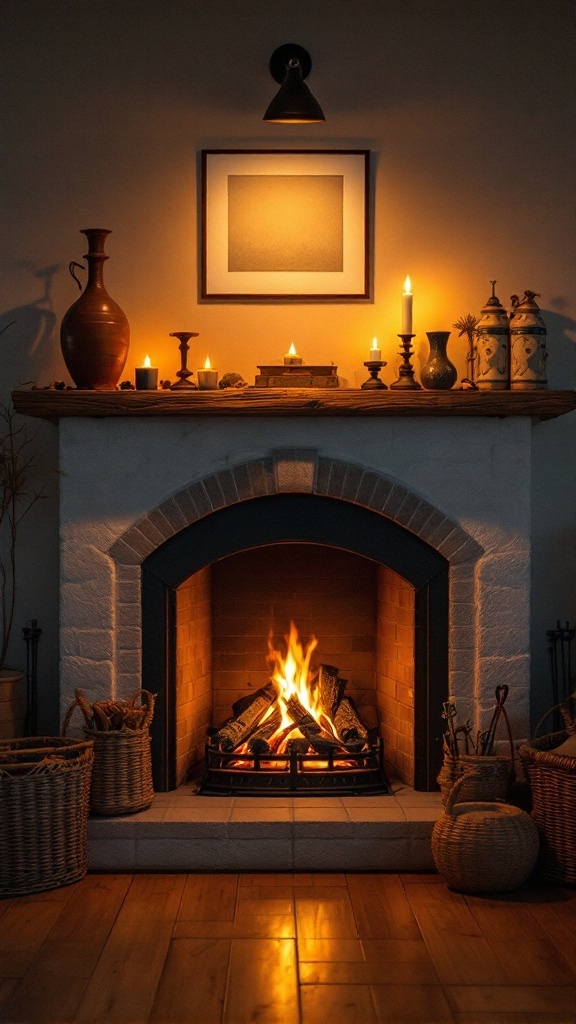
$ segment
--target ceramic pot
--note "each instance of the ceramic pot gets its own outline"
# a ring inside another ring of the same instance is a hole
[[[83,229],[82,233],[86,235],[89,250],[85,257],[88,264],[88,280],[82,295],[66,312],[61,325],[61,346],[65,364],[77,388],[96,390],[113,390],[119,381],[128,354],[130,331],[127,318],[116,302],[108,295],[103,282],[103,264],[107,257],[104,251],[105,240],[110,231],[103,229]],[[84,269],[80,264],[73,262],[69,264],[69,271],[81,288],[80,283],[74,272],[75,267]]]
[[[0,672],[0,739],[19,737],[23,735],[26,707],[26,700],[24,688],[24,677],[22,672],[3,668]]]
[[[422,386],[426,389],[433,390],[450,390],[456,381],[457,375],[456,368],[447,357],[447,344],[450,332],[440,331],[438,332],[427,332],[430,348],[429,356],[421,371],[420,378]]]

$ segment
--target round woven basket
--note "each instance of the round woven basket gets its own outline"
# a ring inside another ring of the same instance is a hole
[[[94,741],[94,766],[90,794],[90,810],[95,814],[113,816],[133,813],[146,809],[152,804],[154,797],[150,748],[151,738],[148,730],[95,731],[85,728],[85,735]]]
[[[466,778],[461,778],[454,785],[447,801],[445,812],[435,823],[432,835],[432,853],[438,871],[455,890],[470,893],[496,894],[515,890],[528,878],[537,860],[539,844],[538,831],[527,813],[511,805],[494,802],[476,802],[456,803]]]
[[[521,746],[518,752],[531,787],[533,804],[532,817],[538,828],[541,839],[541,864],[543,873],[549,880],[563,884],[576,885],[576,758],[555,754],[553,749],[567,738],[568,732],[563,731],[550,734]]]
[[[0,897],[8,897],[32,894],[76,882],[87,873],[87,827],[90,780],[93,758],[93,745],[90,739],[81,741],[60,737],[9,738],[0,742]]]

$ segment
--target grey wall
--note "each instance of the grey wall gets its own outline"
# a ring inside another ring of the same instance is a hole
[[[208,351],[214,364],[253,377],[257,363],[273,361],[295,339],[309,361],[334,360],[351,384],[361,383],[371,337],[378,336],[388,362],[385,380],[394,378],[402,283],[407,272],[414,281],[417,366],[425,359],[427,330],[448,329],[461,314],[478,311],[489,294],[489,279],[496,277],[501,300],[528,287],[539,292],[549,334],[550,386],[576,386],[574,267],[574,38],[572,2],[561,0],[239,0],[3,0],[0,45],[2,164],[0,278],[0,324],[17,321],[0,339],[0,392],[5,398],[18,382],[67,378],[57,341],[59,320],[76,295],[65,267],[85,252],[80,227],[109,227],[107,285],[130,319],[133,342],[126,377],[149,351],[165,377],[178,368],[171,330],[199,330],[198,365]],[[200,149],[268,146],[369,147],[374,153],[374,301],[360,305],[242,304],[231,307],[197,302],[197,154]],[[575,415],[535,427],[533,467],[533,640],[535,707],[548,704],[545,632],[558,617],[576,619],[574,588]],[[41,620],[42,729],[57,728],[57,476],[48,480],[49,497],[35,509],[22,533],[20,593],[12,663],[22,663],[20,625],[33,616]],[[290,39],[308,47],[315,63],[309,83],[325,110],[328,123],[307,128],[263,125],[261,116],[276,88],[266,68],[271,51]],[[38,420],[38,463],[56,465],[57,428]],[[453,332],[450,352],[463,375],[466,350]]]

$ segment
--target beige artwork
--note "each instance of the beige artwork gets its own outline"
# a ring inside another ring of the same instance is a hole
[[[343,196],[344,180],[342,175],[228,175],[228,272],[342,272],[344,248],[343,229]]]

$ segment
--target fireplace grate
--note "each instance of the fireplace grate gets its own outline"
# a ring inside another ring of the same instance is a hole
[[[227,753],[209,744],[205,747],[205,772],[199,788],[199,794],[267,796],[289,794],[312,796],[330,796],[391,794],[391,788],[383,764],[383,739],[379,740],[361,753],[337,753],[332,757],[310,753],[303,754],[293,750],[281,755],[267,755]]]

